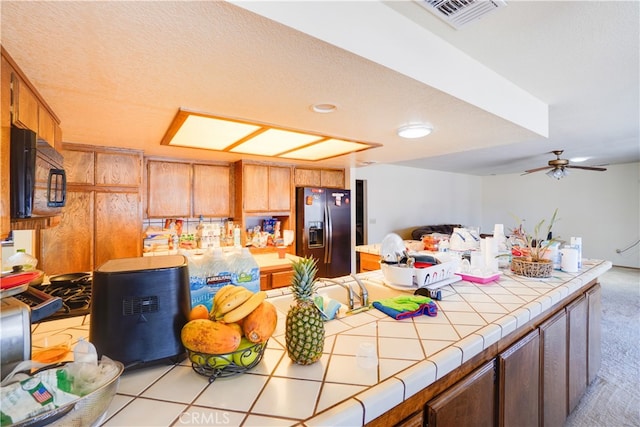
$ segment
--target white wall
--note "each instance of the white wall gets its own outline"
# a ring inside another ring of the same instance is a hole
[[[379,243],[389,233],[396,233],[405,238],[410,238],[410,231],[420,226],[433,224],[454,223],[479,226],[481,218],[481,177],[390,165],[373,165],[352,170],[355,179],[367,181],[367,244]]]
[[[394,232],[408,239],[412,229],[423,225],[447,223],[459,223],[469,226],[481,226],[481,232],[492,233],[494,223],[503,223],[506,231],[517,225],[514,216],[524,219],[528,225],[549,218],[557,206],[559,213],[559,220],[554,228],[554,235],[564,240],[576,235],[583,238],[583,257],[611,260],[614,265],[640,268],[640,244],[621,255],[614,250],[626,248],[640,238],[640,163],[607,166],[606,172],[572,170],[571,175],[560,180],[550,179],[542,172],[522,176],[518,174],[484,177],[456,174],[390,165],[375,165],[351,170],[355,178],[367,181],[367,193],[368,227],[366,244],[380,243],[386,234]]]
[[[512,175],[482,177],[482,229],[492,231],[494,223],[503,223],[506,231],[517,225],[512,214],[523,219],[527,228],[531,230],[538,221],[549,218],[557,207],[559,220],[553,227],[553,236],[568,241],[571,236],[581,236],[583,241],[583,257],[609,260],[615,265],[640,268],[640,244],[622,254],[617,254],[615,249],[624,249],[640,238],[640,162],[619,165],[609,165],[606,172],[571,170],[570,175],[559,180],[551,179],[542,172],[522,176]]]

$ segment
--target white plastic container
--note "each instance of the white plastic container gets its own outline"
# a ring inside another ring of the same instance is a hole
[[[17,266],[21,266],[23,271],[35,271],[38,261],[36,258],[31,255],[26,253],[24,249],[18,249],[16,253],[7,258],[3,267],[4,270],[11,270]]]
[[[582,238],[580,237],[571,237],[570,240],[570,244],[573,248],[577,249],[578,255],[578,268],[582,268]]]

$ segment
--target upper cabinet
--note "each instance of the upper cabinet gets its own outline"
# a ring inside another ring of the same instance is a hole
[[[21,128],[26,128],[36,132],[38,140],[46,142],[60,152],[62,149],[62,136],[58,120],[47,105],[41,101],[36,93],[30,86],[24,78],[19,75],[18,71],[14,70],[11,73],[11,90],[12,94],[11,117],[11,124]]]
[[[230,192],[231,184],[230,167],[227,165],[215,165],[193,164],[193,211],[194,217],[228,217],[231,211],[230,206]]]
[[[344,170],[338,169],[323,169],[305,168],[295,167],[294,184],[295,187],[320,187],[341,188],[345,188],[345,175]]]
[[[149,160],[147,164],[147,217],[151,218],[176,217],[191,217],[191,176],[192,166],[188,163],[160,161]]]
[[[46,142],[54,148],[59,154],[62,150],[62,133],[59,120],[33,85],[29,81],[26,76],[4,48],[0,47],[1,55],[0,78],[0,127],[1,131],[0,160],[0,179],[3,184],[0,193],[0,239],[7,238],[11,230],[25,229],[36,230],[54,226],[59,223],[60,218],[58,212],[49,212],[37,213],[42,216],[11,221],[10,208],[10,194],[9,185],[3,185],[10,182],[9,163],[10,149],[10,135],[12,125],[20,128],[33,130],[36,134],[39,142]],[[46,201],[40,193],[36,193],[36,202]],[[42,189],[37,187],[36,192]],[[42,166],[41,161],[38,166]]]
[[[281,166],[238,162],[236,165],[236,171],[239,176],[238,181],[241,185],[237,192],[241,193],[242,207],[243,212],[248,213],[287,213],[291,210],[292,204],[291,167],[287,166]]]
[[[231,212],[231,170],[229,165],[205,164],[195,164],[183,162],[173,162],[157,160],[147,160],[147,218],[185,217],[184,218],[203,216],[208,217],[229,217]]]

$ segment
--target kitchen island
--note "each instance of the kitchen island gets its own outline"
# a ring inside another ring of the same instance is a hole
[[[513,422],[520,412],[538,426],[537,417],[566,417],[566,401],[575,404],[599,367],[599,292],[598,277],[611,268],[611,262],[585,259],[578,273],[554,272],[549,279],[528,279],[505,272],[497,281],[482,285],[461,281],[442,288],[443,299],[437,302],[439,311],[436,317],[424,316],[397,321],[374,309],[326,323],[325,351],[319,362],[309,366],[294,365],[287,356],[284,339],[285,312],[279,313],[278,328],[269,342],[262,362],[248,373],[228,378],[219,378],[210,384],[207,378],[194,372],[187,361],[172,365],[159,365],[126,372],[121,378],[118,391],[105,417],[106,426],[232,425],[259,426],[271,425],[342,426],[413,424],[421,425],[425,416],[445,424],[452,406],[489,399],[489,405],[475,405],[487,414],[488,425]],[[75,339],[88,336],[89,316],[34,324],[34,339],[43,334],[70,333]],[[566,362],[568,383],[564,383],[565,400],[554,398],[558,405],[538,405],[539,391],[557,392],[558,388],[547,383],[557,377],[558,363],[551,363],[553,358]],[[383,286],[381,271],[357,275],[366,282]],[[567,339],[552,342],[550,332],[559,324]],[[268,291],[270,299],[284,298],[287,288]],[[551,342],[567,343],[566,352],[558,354]],[[361,357],[362,349],[374,348],[374,357]],[[535,385],[527,380],[535,376]]]

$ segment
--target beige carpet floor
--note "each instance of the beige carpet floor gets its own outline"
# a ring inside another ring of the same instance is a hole
[[[600,280],[602,287],[602,364],[596,379],[590,385],[574,412],[568,417],[565,427],[607,427],[640,426],[640,270],[628,268],[614,267],[602,276]]]

